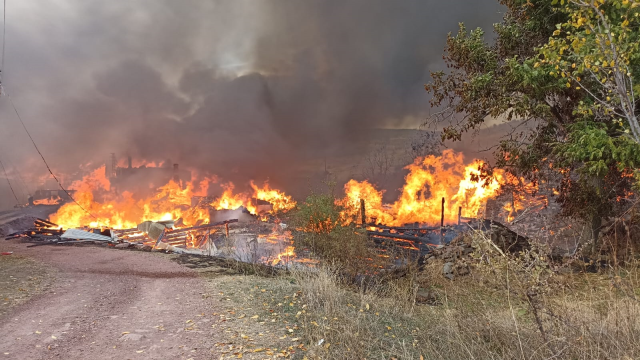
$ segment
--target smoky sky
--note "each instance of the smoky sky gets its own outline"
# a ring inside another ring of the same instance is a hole
[[[481,27],[490,33],[492,24],[501,20],[501,9],[496,0],[299,0],[227,0],[223,1],[167,0],[106,1],[100,0],[7,0],[7,35],[4,85],[51,165],[60,172],[72,172],[81,164],[102,164],[111,153],[156,161],[165,159],[239,181],[268,178],[284,184],[310,159],[348,152],[357,143],[367,142],[370,130],[381,127],[417,126],[429,111],[428,96],[423,87],[430,79],[429,72],[443,69],[442,55],[447,33],[456,32],[459,21],[471,28]],[[45,170],[21,128],[6,98],[0,101],[0,153],[27,174],[44,174]]]

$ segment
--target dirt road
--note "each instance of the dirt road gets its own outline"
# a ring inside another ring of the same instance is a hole
[[[204,283],[194,272],[171,261],[149,253],[111,250],[97,247],[57,246],[45,246],[29,248],[17,242],[0,240],[0,251],[9,251],[33,258],[59,270],[57,279],[51,290],[10,311],[6,316],[0,318],[0,359],[207,359],[220,357],[211,351],[217,339],[211,326],[214,322],[212,302],[205,292]]]

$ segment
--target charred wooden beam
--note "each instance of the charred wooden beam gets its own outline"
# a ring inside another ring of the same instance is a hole
[[[187,232],[198,230],[205,230],[210,228],[224,225],[232,223],[237,223],[239,219],[230,219],[232,220],[227,220],[220,222],[213,223],[204,225],[191,227],[189,228],[185,228],[174,230],[165,234],[166,237],[177,234]]]
[[[385,229],[400,231],[429,231],[438,230],[441,228],[439,227],[398,227],[383,225],[374,225],[372,224],[369,226],[373,226],[378,228]]]
[[[423,237],[405,235],[393,233],[380,232],[372,231],[367,231],[368,236],[376,236],[386,238],[393,238],[421,242],[425,240],[428,240]]]
[[[111,231],[119,235],[123,235],[129,233],[141,232],[142,231],[136,228],[132,228],[130,229],[112,229]]]
[[[64,231],[60,229],[33,229],[25,231],[25,233],[34,234],[59,234],[57,235],[64,233]]]
[[[36,220],[34,220],[34,223],[40,223],[44,224],[49,227],[59,227],[59,225],[47,220],[39,218],[36,218]]]

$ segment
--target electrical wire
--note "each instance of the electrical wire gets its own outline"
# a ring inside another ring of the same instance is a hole
[[[18,118],[23,128],[27,134],[36,150],[40,156],[50,174],[55,180],[67,196],[86,213],[97,220],[98,218],[86,209],[71,196],[71,195],[63,186],[60,181],[55,175],[48,164],[25,125],[16,107],[8,93],[4,92],[0,78],[0,95],[4,94],[8,99]],[[3,0],[3,33],[2,56],[2,60],[0,64],[0,77],[1,77],[4,69],[6,28],[6,0]],[[11,189],[19,205],[19,202],[12,186]],[[9,184],[11,186],[10,181]]]
[[[4,70],[5,54],[6,24],[6,0],[4,0],[3,3],[3,25],[2,46],[2,59],[0,65],[0,94],[1,96],[3,92],[2,89],[2,74]]]
[[[18,177],[21,182],[22,190],[23,194],[26,198],[31,195],[31,193],[28,188],[20,172],[14,164],[9,160],[7,160],[7,161],[9,165],[18,176]]]
[[[13,195],[16,201],[16,205],[20,205],[20,203],[11,183],[8,176],[5,168],[1,160],[0,161],[0,166],[2,167],[5,177]]]
[[[51,175],[59,185],[60,189],[62,189],[69,198],[85,212],[92,217],[97,220],[98,218],[90,212],[84,208],[81,204],[76,201],[73,197],[63,186],[59,179],[55,175],[48,164],[45,159],[25,125],[21,117],[10,96],[7,93],[6,96],[9,100],[23,128],[27,134],[36,150],[40,156],[45,165],[47,169]]]
[[[6,28],[6,0],[4,0],[3,3],[3,36],[2,55],[2,61],[0,67],[0,71],[4,70],[5,52],[5,48]]]

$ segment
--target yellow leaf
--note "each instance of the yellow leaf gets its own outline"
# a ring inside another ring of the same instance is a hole
[[[259,352],[261,352],[265,350],[262,348],[258,348],[253,350],[254,353]]]
[[[370,308],[369,304],[366,304],[365,306],[366,310],[369,310]]]
[[[250,318],[252,319],[256,319],[260,317],[257,315],[255,315]]]
[[[136,351],[136,353],[141,353],[145,351],[143,350],[140,350]]]
[[[36,334],[41,334],[41,332],[39,331],[35,331]]]
[[[131,333],[127,331],[124,332],[122,332],[122,335],[125,335]]]
[[[241,334],[241,338],[246,339],[248,338],[248,336],[244,334]]]
[[[55,340],[56,338],[57,340],[57,337],[52,335],[51,338]]]
[[[240,319],[241,319],[245,317],[247,315],[243,314],[237,318]]]
[[[292,338],[291,341],[297,341],[300,339],[298,338]]]

